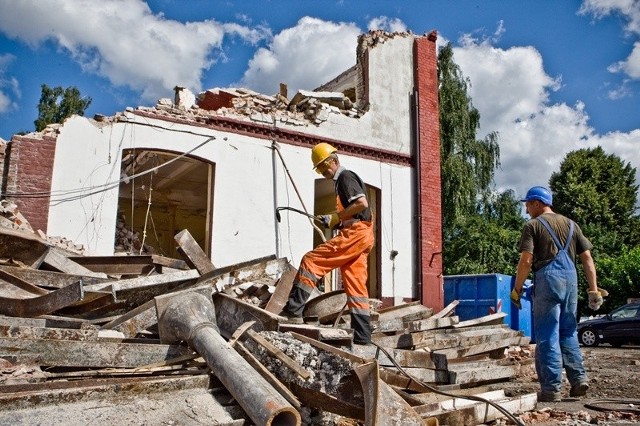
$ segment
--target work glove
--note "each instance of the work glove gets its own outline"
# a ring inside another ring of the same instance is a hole
[[[333,214],[322,215],[318,216],[319,221],[322,223],[325,228],[332,229],[341,222],[337,214],[333,212]]]
[[[520,302],[522,291],[519,292],[514,288],[510,294],[510,296],[511,300],[518,309],[522,309],[521,300]]]
[[[588,291],[588,300],[589,308],[595,311],[599,309],[603,302],[603,298],[608,296],[608,292],[603,289],[599,289],[596,291]]]

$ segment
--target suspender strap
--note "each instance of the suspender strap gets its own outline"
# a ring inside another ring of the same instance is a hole
[[[556,234],[552,229],[547,221],[541,217],[538,217],[539,222],[545,227],[551,236],[558,250],[568,250],[570,242],[572,238],[574,229],[574,222],[569,219],[570,225],[569,233],[565,243],[564,248],[561,244]]]

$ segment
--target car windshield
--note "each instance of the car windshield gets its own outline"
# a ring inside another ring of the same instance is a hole
[[[625,306],[627,307],[623,307],[616,311],[611,313],[611,318],[614,319],[635,318],[637,314],[637,312],[639,308],[638,306]]]

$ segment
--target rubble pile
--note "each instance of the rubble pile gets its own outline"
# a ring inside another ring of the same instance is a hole
[[[480,402],[438,394],[439,389],[488,398],[519,414],[535,408],[536,394],[506,397],[499,384],[520,372],[520,365],[505,355],[509,347],[527,346],[529,339],[503,325],[504,314],[499,313],[469,321],[460,321],[455,314],[455,302],[436,313],[416,302],[373,311],[373,346],[354,345],[341,291],[319,294],[308,304],[303,325],[278,316],[289,294],[295,271],[285,258],[271,256],[217,269],[185,229],[174,237],[182,260],[153,255],[98,257],[75,255],[50,245],[29,233],[0,229],[4,250],[14,249],[21,266],[0,260],[0,360],[0,423],[22,424],[34,422],[39,416],[51,416],[50,407],[56,407],[56,413],[72,413],[69,425],[88,423],[91,410],[110,422],[155,423],[157,415],[176,424],[189,424],[195,408],[184,401],[208,401],[198,420],[230,425],[253,420],[249,408],[261,404],[246,392],[236,392],[232,380],[237,367],[261,376],[289,404],[290,420],[297,424],[361,424],[369,419],[390,416],[410,425],[436,420],[444,424],[470,410],[478,424],[501,418],[502,414]],[[217,356],[214,364],[209,353],[201,353],[201,336],[219,336],[210,343],[229,356],[234,350],[247,365],[227,365]],[[181,296],[198,294],[216,318],[194,321],[195,307],[181,302]],[[185,337],[175,338],[179,328]],[[372,300],[371,306],[379,307],[379,301]],[[151,409],[162,401],[162,409]],[[187,309],[172,315],[175,309]]]
[[[339,92],[319,92],[299,90],[291,100],[280,94],[273,96],[264,95],[245,88],[210,89],[195,96],[186,88],[177,87],[175,99],[164,98],[159,100],[155,107],[138,107],[140,111],[157,113],[163,115],[178,116],[197,122],[206,122],[208,118],[218,116],[236,118],[248,118],[252,121],[273,125],[279,122],[298,126],[319,125],[329,119],[330,114],[337,114],[355,118],[362,116],[363,112],[358,110],[350,98]],[[187,101],[193,98],[193,102]]]

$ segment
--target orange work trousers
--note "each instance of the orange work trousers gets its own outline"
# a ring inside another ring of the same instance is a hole
[[[343,285],[347,298],[347,305],[353,314],[369,316],[369,299],[367,285],[367,257],[374,245],[373,222],[358,221],[340,230],[335,237],[319,245],[314,249],[303,256],[296,276],[293,285],[298,287],[306,293],[310,295],[315,287],[317,282],[333,269],[340,268]]]

